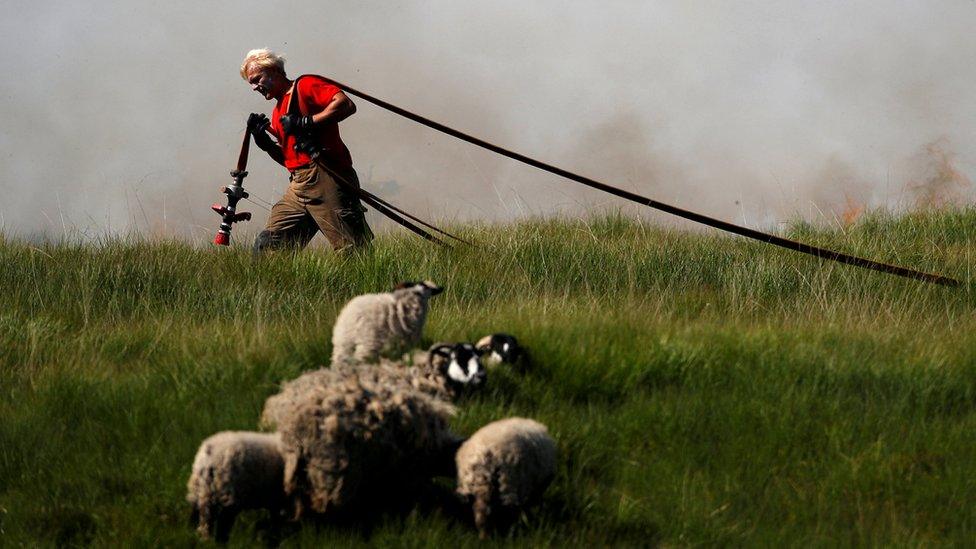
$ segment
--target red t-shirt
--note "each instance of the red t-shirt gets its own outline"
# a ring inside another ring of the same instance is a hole
[[[341,90],[318,76],[309,75],[301,77],[298,81],[297,101],[302,116],[318,113],[324,109]],[[282,146],[286,168],[292,170],[311,162],[311,158],[306,154],[294,151],[296,139],[292,136],[283,133],[279,118],[287,113],[291,93],[286,93],[276,104],[271,117],[271,132]],[[319,124],[315,126],[315,136],[319,144],[325,148],[323,155],[327,164],[337,167],[346,168],[353,166],[349,150],[341,140],[337,123],[333,123]]]

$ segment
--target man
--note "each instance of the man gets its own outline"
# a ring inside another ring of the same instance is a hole
[[[287,246],[304,247],[320,229],[335,250],[345,250],[368,244],[373,236],[363,214],[365,210],[349,185],[360,188],[349,151],[340,138],[337,124],[357,111],[355,105],[339,88],[314,75],[299,78],[297,83],[286,76],[283,57],[267,49],[249,51],[241,66],[241,76],[267,100],[277,100],[269,123],[265,114],[252,113],[247,121],[256,144],[290,172],[290,183],[281,200],[274,205],[265,230],[258,235],[254,245],[255,253]],[[264,127],[277,139],[277,143],[265,132]]]

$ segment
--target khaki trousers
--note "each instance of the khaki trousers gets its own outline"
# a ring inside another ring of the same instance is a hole
[[[365,220],[364,211],[359,198],[341,186],[330,173],[314,162],[306,167],[296,169],[291,173],[289,186],[281,199],[273,206],[265,231],[259,236],[255,246],[256,251],[287,246],[304,247],[321,230],[336,251],[368,244],[374,236]],[[329,168],[346,182],[359,188],[360,184],[355,170],[351,167],[342,169]]]

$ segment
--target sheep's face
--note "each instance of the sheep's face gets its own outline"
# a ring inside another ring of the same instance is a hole
[[[431,281],[427,280],[422,282],[405,281],[398,284],[394,287],[394,291],[403,290],[409,290],[428,298],[431,296],[436,295],[442,292],[443,288]]]
[[[486,378],[485,368],[481,361],[480,353],[473,345],[466,343],[450,345],[443,344],[436,346],[430,350],[432,360],[439,356],[439,371],[453,384],[461,386],[477,386],[483,384]]]
[[[478,341],[476,347],[485,357],[486,362],[492,364],[505,363],[512,364],[516,362],[522,354],[522,349],[515,337],[511,335],[502,333],[488,335]]]

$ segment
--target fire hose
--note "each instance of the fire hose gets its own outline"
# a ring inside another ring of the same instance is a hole
[[[469,135],[411,112],[331,79],[323,79],[351,94],[408,119],[495,153],[627,200],[705,225],[762,242],[823,259],[940,285],[954,287],[959,285],[959,281],[943,275],[928,273],[818,247],[731,223],[645,197],[571,172]],[[211,208],[223,217],[214,244],[229,245],[232,223],[251,219],[249,212],[236,212],[237,201],[248,196],[243,187],[251,133],[246,130],[236,170],[230,172],[235,183],[220,190],[228,196],[226,207],[215,203]],[[319,157],[319,151],[314,151],[312,155],[315,162],[331,174],[337,183],[386,216],[424,238],[440,245],[445,245],[441,240],[404,218],[408,218],[446,236],[465,243],[470,243],[435,227],[405,212],[373,194],[350,183],[329,168]]]
[[[705,225],[762,242],[820,258],[903,277],[950,287],[958,286],[960,281],[943,275],[927,273],[899,266],[888,264],[803,243],[724,221],[658,201],[588,178],[496,145],[423,117],[334,80],[325,78],[330,83],[351,94],[408,119],[495,153],[627,200]]]
[[[439,245],[446,246],[444,242],[408,220],[415,222],[443,235],[468,245],[474,244],[436,227],[397,207],[385,200],[351,183],[327,165],[321,158],[321,150],[313,150],[310,155],[314,163],[332,176],[339,186],[356,196],[382,214],[423,238]],[[213,242],[217,245],[229,246],[233,223],[251,220],[250,212],[236,212],[238,201],[249,198],[249,194],[243,188],[243,180],[247,175],[246,167],[248,159],[251,131],[246,129],[236,169],[230,173],[235,182],[229,186],[221,187],[220,191],[227,195],[227,205],[215,203],[210,208],[221,216],[221,223]],[[256,131],[265,131],[266,125]]]

